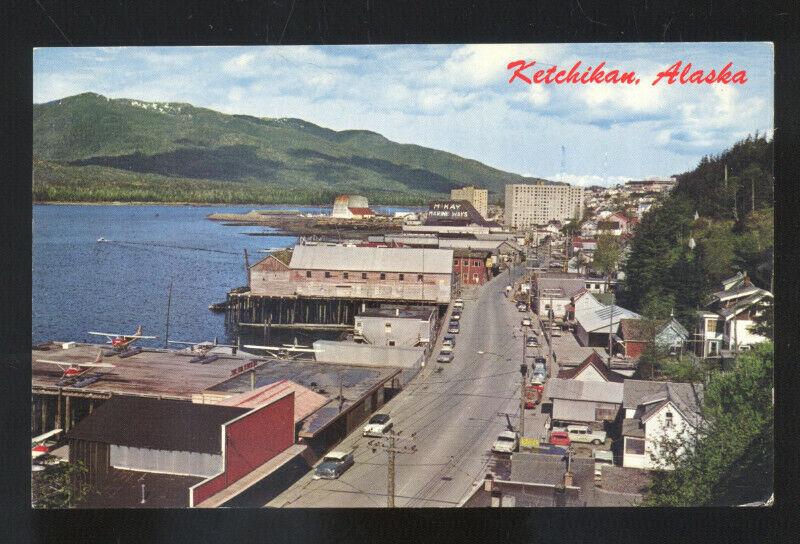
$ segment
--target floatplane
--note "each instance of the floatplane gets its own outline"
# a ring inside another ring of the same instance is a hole
[[[60,361],[44,359],[36,359],[36,363],[42,363],[51,364],[59,366],[63,373],[62,380],[79,378],[84,375],[92,369],[97,368],[114,368],[115,365],[103,362],[103,354],[101,350],[93,361],[79,362]]]
[[[291,353],[321,353],[323,350],[318,350],[308,346],[298,344],[296,337],[293,344],[282,344],[278,346],[248,345],[244,345],[243,348],[253,349],[266,351],[270,355],[281,358],[287,357]]]
[[[142,335],[142,327],[140,324],[135,333],[130,335],[115,333],[96,332],[92,331],[88,332],[88,334],[98,336],[105,336],[114,351],[118,352],[122,352],[126,350],[135,342],[142,339],[157,339],[157,336],[148,336]]]

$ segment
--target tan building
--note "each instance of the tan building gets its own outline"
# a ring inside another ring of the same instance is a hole
[[[545,225],[552,220],[567,220],[580,217],[584,210],[584,188],[570,185],[555,185],[539,183],[541,184],[510,184],[505,186],[505,207],[504,218],[506,226],[512,228],[522,228],[537,225]]]
[[[451,200],[466,200],[479,212],[484,219],[486,219],[488,215],[488,190],[476,188],[472,186],[468,186],[460,189],[455,189],[451,190]]]

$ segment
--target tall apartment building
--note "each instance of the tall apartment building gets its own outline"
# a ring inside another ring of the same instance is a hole
[[[488,190],[484,189],[480,189],[472,186],[468,186],[460,189],[455,189],[451,190],[451,200],[466,200],[479,212],[484,219],[486,219],[488,214]]]
[[[522,228],[537,225],[544,225],[553,220],[567,220],[582,216],[584,208],[584,188],[570,185],[532,184],[510,184],[505,186],[505,206],[504,217],[506,226],[512,228]]]

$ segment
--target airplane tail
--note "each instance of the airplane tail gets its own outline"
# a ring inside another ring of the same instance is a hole
[[[136,336],[140,336],[142,333],[142,327],[143,326],[139,325],[135,333],[133,334]]]

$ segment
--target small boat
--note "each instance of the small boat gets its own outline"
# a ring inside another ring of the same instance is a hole
[[[226,311],[227,307],[227,302],[221,302],[219,303],[214,303],[209,305],[209,310],[215,313],[220,313]]]
[[[101,237],[97,239],[98,244],[99,243],[104,242],[108,242],[108,240],[101,236]]]

